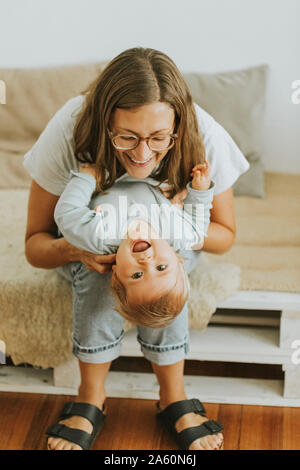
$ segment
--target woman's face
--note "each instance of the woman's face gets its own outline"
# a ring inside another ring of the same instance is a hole
[[[114,134],[117,133],[129,135],[132,134],[144,138],[152,136],[156,134],[172,134],[174,130],[175,116],[174,110],[165,102],[155,102],[153,103],[129,109],[123,109],[117,108],[114,112],[110,127],[110,129]],[[129,175],[136,178],[144,178],[148,177],[161,160],[166,156],[168,150],[158,152],[151,150],[148,146],[146,141],[140,141],[139,146],[133,149],[124,151],[115,149],[119,160]]]

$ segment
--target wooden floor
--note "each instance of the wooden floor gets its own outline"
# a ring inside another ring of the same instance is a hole
[[[300,450],[300,408],[218,404],[206,403],[206,408],[209,419],[221,421],[224,427],[224,450]],[[45,449],[46,438],[44,433],[48,426],[54,423],[64,403],[75,397],[5,392],[0,392],[0,450],[40,450]],[[174,450],[179,449],[160,427],[155,418],[155,400],[107,398],[107,417],[105,425],[92,449],[117,450]],[[244,365],[202,363],[200,367],[197,360],[197,373],[213,374],[217,370],[224,375],[238,376],[278,378],[282,371],[276,366],[253,366],[249,368]],[[137,359],[130,361],[131,367],[137,371],[148,369],[146,363]],[[112,370],[121,370],[125,368],[124,358],[119,358],[113,365]],[[191,374],[195,368],[192,361],[187,361],[185,373]]]

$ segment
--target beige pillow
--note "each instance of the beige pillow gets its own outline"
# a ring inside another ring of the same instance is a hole
[[[54,114],[71,98],[81,93],[86,87],[100,72],[107,63],[98,63],[100,64],[81,65],[34,69],[0,69],[0,79],[6,83],[6,104],[0,105],[0,188],[24,188],[29,187],[30,177],[22,164],[24,155],[33,145]]]
[[[240,177],[233,187],[235,195],[245,195],[259,197],[264,197],[264,172],[262,162],[262,128],[268,67],[266,64],[241,70],[213,74],[191,73],[184,74],[185,80],[196,103],[211,115],[226,129],[250,163],[250,169]]]

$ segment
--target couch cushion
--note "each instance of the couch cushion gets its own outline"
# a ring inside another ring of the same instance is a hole
[[[33,145],[55,112],[63,106],[67,100],[81,93],[87,86],[99,73],[107,63],[80,65],[35,69],[0,69],[0,79],[6,83],[6,105],[0,105],[0,188],[28,188],[30,183],[30,176],[22,165],[24,155]]]
[[[245,195],[257,197],[264,197],[264,172],[262,162],[262,129],[268,65],[262,65],[241,70],[213,74],[193,73],[184,74],[185,81],[188,85],[194,100],[198,104],[210,114],[227,130],[249,162],[250,166],[249,170],[239,178],[233,187],[235,195]]]
[[[300,228],[299,224],[300,216],[300,175],[265,173],[266,199],[259,199],[243,196],[235,199],[235,206],[237,233],[235,244],[229,252],[222,255],[208,254],[209,260],[214,263],[235,263],[241,267],[241,290],[264,290],[300,293]]]

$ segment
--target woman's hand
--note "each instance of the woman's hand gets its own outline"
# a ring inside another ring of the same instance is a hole
[[[68,256],[70,261],[79,261],[83,263],[89,270],[103,274],[108,273],[112,271],[112,266],[115,262],[116,254],[104,255],[91,253],[87,251],[82,250],[70,244],[65,238],[60,238],[62,239],[58,239],[61,244],[61,248],[68,252]]]

